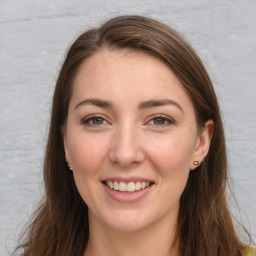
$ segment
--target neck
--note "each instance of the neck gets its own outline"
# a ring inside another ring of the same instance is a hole
[[[163,220],[162,223],[156,223],[142,230],[131,232],[123,232],[115,230],[105,226],[104,229],[100,223],[94,220],[92,222],[93,217],[89,218],[90,234],[88,244],[84,256],[131,256],[129,255],[138,256],[144,255],[151,256],[179,256],[178,249],[178,242],[174,243],[175,234],[176,228],[176,221],[169,225],[166,225],[166,220]]]

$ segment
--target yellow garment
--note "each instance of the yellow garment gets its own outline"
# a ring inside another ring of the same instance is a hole
[[[242,256],[256,256],[256,250],[254,248],[248,247],[243,251]]]

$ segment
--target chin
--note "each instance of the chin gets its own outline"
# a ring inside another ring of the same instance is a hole
[[[106,223],[110,228],[119,232],[137,232],[147,228],[147,227],[151,225],[154,221],[149,218],[145,213],[138,213],[137,211],[131,210],[127,210],[124,212],[121,211],[117,214],[111,214],[111,215],[110,219],[106,221]]]
[[[147,227],[147,225],[143,225],[143,223],[133,222],[129,221],[125,221],[127,222],[117,223],[109,223],[109,225],[113,230],[124,233],[129,233],[138,232],[142,230]]]

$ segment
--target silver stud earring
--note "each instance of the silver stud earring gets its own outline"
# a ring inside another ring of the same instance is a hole
[[[67,162],[68,168],[69,166],[70,171],[74,171],[73,170],[71,166],[70,163]]]

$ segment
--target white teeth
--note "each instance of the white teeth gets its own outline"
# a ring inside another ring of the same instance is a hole
[[[127,185],[127,191],[130,192],[134,192],[136,190],[134,182],[129,182]]]
[[[107,181],[106,184],[109,188],[119,191],[124,192],[132,192],[147,188],[150,184],[150,182],[143,181],[141,182],[137,181],[136,183],[132,182],[124,183],[126,182],[109,181]]]
[[[140,190],[141,188],[141,182],[136,182],[136,190]]]
[[[119,186],[117,181],[114,181],[114,190],[119,190]]]
[[[125,192],[126,190],[126,183],[122,182],[120,182],[119,185],[119,191]]]
[[[107,183],[108,187],[111,187],[109,188],[114,189],[114,185],[112,181],[108,181]]]

